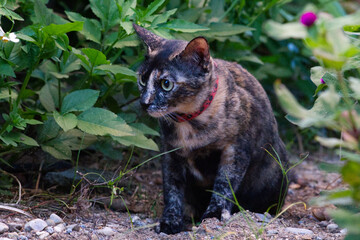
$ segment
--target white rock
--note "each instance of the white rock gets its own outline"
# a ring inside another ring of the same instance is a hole
[[[54,232],[54,228],[50,226],[49,226],[45,228],[45,231],[49,233],[49,234],[53,234]]]
[[[346,235],[348,231],[345,227],[344,229],[340,230],[340,232],[342,235]]]
[[[12,239],[4,237],[0,237],[0,240],[12,240]]]
[[[338,225],[333,223],[330,224],[326,226],[328,227],[326,227],[328,231],[329,230],[331,232],[336,231],[338,229]]]
[[[116,233],[112,228],[108,227],[105,227],[102,229],[97,230],[98,233],[106,236],[111,236],[115,234]]]
[[[37,232],[36,234],[39,238],[40,239],[44,239],[50,235],[48,232],[44,231],[39,231],[41,232]]]
[[[62,218],[60,218],[57,214],[53,213],[51,214],[49,219],[53,220],[55,223],[55,225],[63,222]]]
[[[306,229],[300,228],[296,228],[288,227],[284,229],[286,230],[285,231],[290,233],[304,235],[312,235],[314,234],[313,231]]]
[[[267,234],[269,235],[273,235],[278,234],[278,230],[274,229],[272,230],[267,230]]]
[[[3,223],[0,223],[0,234],[8,231],[9,230],[9,226]]]
[[[7,235],[7,237],[13,239],[18,240],[19,239],[19,235],[15,232],[9,232]]]
[[[46,226],[47,228],[47,224],[44,220],[40,219],[34,219],[30,221],[25,224],[25,230],[28,231],[34,230],[37,231],[42,231]]]
[[[54,231],[56,232],[60,232],[59,233],[64,231],[65,229],[65,225],[62,223],[59,224],[54,227]]]
[[[46,222],[48,225],[49,226],[55,226],[56,225],[54,220],[50,219],[47,219]]]
[[[80,229],[80,228],[79,224],[72,224],[67,226],[67,230],[70,229],[72,230],[70,231],[79,231]]]

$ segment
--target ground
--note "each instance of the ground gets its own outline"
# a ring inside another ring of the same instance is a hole
[[[13,205],[16,209],[21,209],[31,214],[31,217],[12,211],[0,210],[0,223],[5,223],[10,229],[0,230],[0,239],[93,239],[142,239],[146,240],[165,239],[313,239],[320,240],[343,239],[347,230],[340,228],[332,221],[327,213],[328,209],[334,208],[334,206],[325,207],[317,207],[310,204],[311,200],[318,196],[320,191],[333,189],[344,186],[339,175],[335,173],[327,173],[318,169],[316,159],[310,157],[295,168],[299,180],[290,184],[288,194],[284,208],[290,207],[279,217],[275,217],[268,214],[259,214],[244,212],[235,214],[226,222],[221,222],[216,219],[206,219],[201,223],[187,226],[188,230],[175,235],[157,234],[154,230],[162,211],[161,172],[146,168],[140,169],[127,179],[127,191],[122,192],[123,200],[121,198],[114,200],[114,209],[104,208],[102,204],[94,204],[94,202],[110,202],[109,198],[104,199],[100,196],[107,195],[100,192],[96,198],[91,197],[92,201],[88,201],[90,194],[87,188],[82,188],[76,196],[76,204],[70,206],[66,204],[68,195],[58,196],[50,196],[45,192],[34,192],[27,188],[23,197],[23,205]],[[33,230],[24,224],[35,218],[47,220],[47,228],[39,230]],[[53,212],[62,218],[58,224],[48,220]]]

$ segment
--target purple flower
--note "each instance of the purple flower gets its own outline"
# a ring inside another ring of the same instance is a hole
[[[323,78],[321,78],[321,84],[325,84],[325,80],[324,82]]]
[[[315,13],[311,12],[306,12],[302,14],[300,20],[301,23],[306,26],[309,27],[316,21],[317,17]]]

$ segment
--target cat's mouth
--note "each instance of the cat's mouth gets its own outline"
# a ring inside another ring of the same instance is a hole
[[[163,109],[153,109],[149,108],[148,110],[147,108],[147,112],[151,117],[158,118],[172,119],[172,120],[176,119],[177,114],[175,109],[167,109],[169,108]]]

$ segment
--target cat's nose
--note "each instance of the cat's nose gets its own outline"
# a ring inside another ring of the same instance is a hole
[[[146,100],[142,98],[141,100],[140,98],[140,103],[143,109],[146,110],[148,109],[150,105],[151,105],[149,101],[146,101]]]

